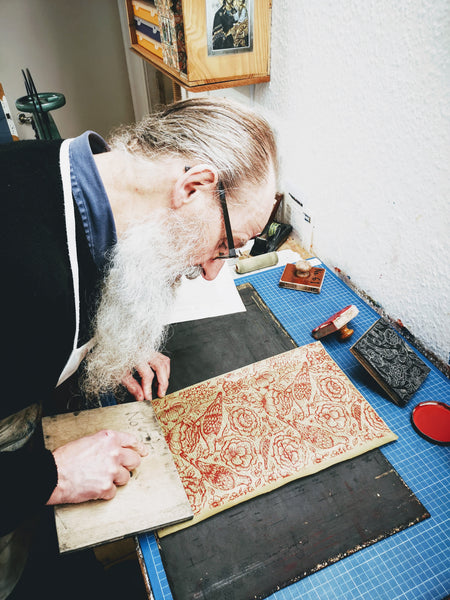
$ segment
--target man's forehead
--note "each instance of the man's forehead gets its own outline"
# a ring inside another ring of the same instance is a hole
[[[276,201],[276,188],[275,177],[271,176],[266,182],[258,186],[252,186],[251,191],[249,188],[245,197],[247,201],[237,207],[235,226],[232,219],[232,228],[237,237],[242,236],[244,243],[249,239],[261,233],[267,223]]]
[[[275,202],[276,190],[276,176],[272,168],[269,173],[265,182],[259,187],[259,191],[260,203],[264,210],[271,209]]]

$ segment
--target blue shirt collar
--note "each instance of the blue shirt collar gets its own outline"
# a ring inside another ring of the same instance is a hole
[[[94,132],[87,131],[71,141],[69,149],[72,193],[80,213],[90,249],[97,267],[102,270],[107,260],[107,253],[117,241],[115,224],[109,201],[95,162],[93,155],[109,151],[109,147],[103,138]]]

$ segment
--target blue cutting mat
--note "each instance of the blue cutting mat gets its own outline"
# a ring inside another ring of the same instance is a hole
[[[400,408],[388,401],[372,378],[368,376],[348,349],[380,316],[362,300],[331,271],[327,270],[321,293],[315,294],[279,288],[278,283],[284,267],[280,267],[240,278],[236,283],[250,282],[299,346],[313,342],[311,330],[336,312],[349,304],[355,304],[360,312],[351,324],[355,334],[348,341],[341,343],[332,335],[321,340],[328,352],[388,425],[400,438],[396,441],[380,449],[430,513],[431,518],[389,537],[283,589],[270,596],[271,600],[440,600],[450,594],[450,448],[430,444],[417,435],[410,424],[410,414],[416,404],[425,400],[450,401],[450,383],[442,373],[420,354],[431,370],[425,382],[405,408]],[[138,537],[155,600],[173,600],[170,591],[154,536],[147,533]]]

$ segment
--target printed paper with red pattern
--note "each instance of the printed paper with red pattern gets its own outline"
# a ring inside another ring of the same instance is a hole
[[[161,531],[160,536],[183,528],[251,497],[271,490],[297,478],[316,472],[338,462],[354,457],[397,438],[358,391],[326,351],[320,342],[315,342],[198,384],[153,401],[154,408],[171,451],[195,515],[194,520]]]

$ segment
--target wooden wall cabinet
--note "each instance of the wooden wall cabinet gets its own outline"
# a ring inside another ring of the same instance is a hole
[[[270,80],[270,48],[271,0],[126,0],[131,49],[184,88],[193,91],[200,91],[265,82]]]

